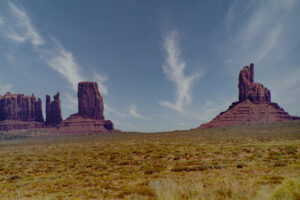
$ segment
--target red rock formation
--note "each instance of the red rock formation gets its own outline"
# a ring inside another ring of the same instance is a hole
[[[100,133],[116,131],[113,124],[110,120],[105,120],[103,115],[104,105],[102,97],[98,90],[98,85],[94,82],[81,82],[78,86],[78,108],[79,112],[70,116],[66,120],[62,121],[60,96],[58,92],[54,97],[53,102],[48,94],[46,97],[46,122],[44,123],[42,112],[42,102],[39,98],[37,101],[33,94],[32,97],[27,97],[23,95],[7,93],[4,97],[0,96],[0,131],[7,131],[15,129],[32,129],[54,133],[68,133],[72,134],[93,133]]]
[[[109,120],[105,120],[104,115],[103,117],[104,107],[103,98],[98,90],[98,86],[96,82],[80,82],[78,85],[78,108],[79,112],[68,117],[59,128],[59,132],[64,133],[94,133],[105,132],[118,131],[114,127],[113,123]]]
[[[69,134],[80,134],[99,133],[106,133],[119,130],[114,129],[113,124],[110,120],[99,120],[88,118],[84,118],[77,114],[74,114],[67,118],[59,128],[57,131],[60,133]]]
[[[44,123],[32,121],[30,122],[15,120],[3,120],[5,121],[0,121],[0,131],[20,130],[25,130],[29,129],[34,130],[40,129],[39,130],[46,128],[45,127]]]
[[[44,127],[43,121],[42,107],[42,103],[41,99],[36,100],[36,99],[33,93],[31,97],[20,94],[14,94],[8,93],[3,96],[0,96],[0,131],[6,131],[14,129],[20,129],[39,128]]]
[[[300,118],[298,118],[290,115],[277,105],[272,104],[274,103],[267,103],[255,104],[248,99],[244,101],[237,104],[226,111],[221,113],[208,123],[200,125],[200,128],[224,127],[228,126],[247,125],[261,124],[281,122],[295,120]]]
[[[77,92],[78,100],[78,113],[81,117],[86,118],[102,120],[104,120],[103,112],[104,108],[103,99],[99,92],[97,83],[95,82],[80,82],[78,85],[78,94]]]
[[[198,128],[205,128],[220,127],[242,125],[246,125],[261,124],[279,122],[295,120],[300,119],[299,117],[291,116],[286,112],[276,103],[271,102],[271,94],[269,90],[259,83],[254,83],[254,64],[250,64],[250,67],[246,66],[240,71],[239,78],[239,101],[234,103],[229,107],[227,111],[221,113],[217,116],[211,121],[205,124],[203,124]]]
[[[32,121],[39,122],[44,122],[42,112],[42,103],[41,99],[36,100],[34,93],[30,98],[29,96],[25,96],[22,94],[14,94],[8,93],[4,96],[0,98],[0,121],[7,120],[15,120],[28,122]]]
[[[105,124],[104,125],[105,129],[110,130],[108,131],[114,130],[114,126],[112,122],[113,121],[107,120],[105,120]]]
[[[261,84],[257,83],[254,83],[254,64],[252,63],[251,62],[250,67],[246,66],[240,71],[239,78],[239,102],[241,102],[248,99],[252,102],[256,104],[264,103],[268,103],[271,102],[271,95],[270,91]]]
[[[62,118],[61,110],[60,93],[58,92],[54,97],[54,99],[51,103],[51,98],[48,94],[46,97],[46,125],[49,125],[54,126],[59,124],[62,123],[63,119]]]

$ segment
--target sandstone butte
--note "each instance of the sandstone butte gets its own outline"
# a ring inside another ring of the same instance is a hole
[[[104,107],[103,99],[98,89],[98,86],[96,82],[80,82],[78,85],[78,113],[72,115],[65,120],[62,117],[60,95],[59,91],[54,97],[53,102],[48,94],[46,97],[46,119],[44,122],[42,111],[42,103],[41,99],[36,100],[34,94],[30,97],[22,94],[15,94],[7,93],[3,96],[0,96],[0,131],[7,131],[17,129],[21,130],[24,129],[31,129],[57,133],[68,133],[72,134],[91,133],[98,133],[118,131],[114,127],[113,123],[109,120],[105,120],[103,113]]]
[[[254,65],[252,62],[249,66],[244,66],[239,75],[239,82],[238,86],[239,90],[239,99],[237,102],[233,102],[226,112],[222,112],[209,122],[201,125],[199,128],[225,127],[230,126],[247,125],[264,124],[269,123],[273,123],[296,120],[300,119],[299,117],[291,116],[280,107],[277,103],[271,102],[271,93],[269,89],[265,88],[262,84],[254,82]]]

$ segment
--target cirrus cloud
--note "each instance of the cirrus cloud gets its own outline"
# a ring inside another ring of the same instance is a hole
[[[176,93],[176,98],[174,103],[167,101],[159,101],[160,105],[170,108],[182,113],[184,112],[184,105],[191,103],[192,99],[192,93],[191,95],[192,85],[196,79],[200,77],[200,74],[198,73],[188,76],[185,75],[184,71],[186,67],[186,63],[182,60],[181,56],[181,52],[178,46],[177,37],[177,31],[171,31],[166,35],[164,42],[164,49],[166,56],[166,62],[162,66],[163,71],[167,79],[173,83],[175,87]]]

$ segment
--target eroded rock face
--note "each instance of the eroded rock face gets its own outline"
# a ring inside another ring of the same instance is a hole
[[[89,118],[85,118],[81,117],[78,113],[70,116],[63,122],[62,126],[60,126],[58,131],[61,133],[68,134],[81,134],[100,133],[108,133],[114,131],[119,131],[115,129],[114,128],[113,123],[109,120],[98,120]]]
[[[43,123],[44,122],[42,112],[42,103],[41,99],[36,100],[36,98],[33,93],[31,97],[27,96],[22,95],[24,94],[14,94],[8,93],[2,97],[0,97],[0,121],[9,120],[14,120],[28,122],[34,121]]]
[[[108,132],[117,131],[114,127],[113,123],[109,120],[105,120],[103,114],[104,110],[104,106],[103,99],[98,89],[98,86],[96,82],[80,82],[78,85],[78,110],[79,112],[70,116],[63,122],[62,126],[60,126],[59,131],[62,133],[73,133],[71,134],[77,133],[81,134],[92,133],[104,133]]]
[[[228,126],[247,125],[263,124],[270,123],[289,121],[300,119],[290,115],[281,108],[275,103],[267,103],[255,104],[248,99],[244,101],[237,104],[226,111],[221,113],[208,123],[200,125],[200,128],[224,127]]]
[[[114,130],[114,126],[112,122],[113,121],[107,120],[105,120],[105,122],[104,126],[106,129],[112,131],[110,130]]]
[[[239,90],[239,103],[248,99],[252,102],[256,104],[264,103],[268,103],[271,102],[271,95],[270,91],[261,84],[259,83],[254,83],[254,64],[252,63],[251,62],[250,66],[246,66],[240,71],[239,78],[239,86],[238,84]]]
[[[60,93],[58,92],[54,97],[54,99],[51,103],[51,98],[48,94],[46,97],[46,122],[44,122],[48,125],[57,125],[61,123],[62,123],[63,119],[62,120],[61,108]]]
[[[299,117],[291,116],[280,107],[277,103],[271,102],[271,92],[261,84],[254,82],[254,64],[250,64],[250,66],[246,66],[240,71],[239,78],[239,101],[235,102],[234,101],[227,111],[221,113],[208,123],[203,124],[198,128],[203,128],[222,127],[229,126],[246,125],[261,124],[279,122],[290,121],[300,119]]]
[[[114,129],[113,123],[109,120],[105,120],[103,115],[104,107],[102,96],[98,90],[98,86],[96,82],[81,82],[78,86],[78,113],[72,115],[63,121],[62,117],[60,95],[59,91],[54,97],[53,102],[48,94],[46,97],[46,120],[44,124],[42,112],[42,102],[40,99],[36,100],[35,96],[28,97],[21,94],[14,94],[8,93],[4,96],[0,96],[0,131],[31,129],[60,134],[79,134],[102,133],[107,133],[118,130]]]
[[[77,93],[78,99],[78,113],[81,117],[86,118],[101,120],[105,120],[104,119],[103,113],[104,109],[103,99],[99,92],[97,83],[95,82],[80,82],[78,85],[78,95]]]

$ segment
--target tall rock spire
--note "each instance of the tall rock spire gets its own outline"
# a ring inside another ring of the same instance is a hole
[[[211,121],[202,125],[198,128],[206,128],[217,127],[232,126],[243,125],[260,124],[296,120],[300,117],[291,116],[286,112],[276,103],[271,102],[271,92],[261,84],[254,82],[254,64],[251,62],[250,66],[246,66],[240,71],[238,89],[239,87],[239,101],[235,102],[234,101],[227,111],[223,112],[218,115]]]
[[[254,64],[252,63],[251,62],[250,66],[246,66],[240,71],[239,78],[239,86],[238,84],[239,92],[239,103],[248,99],[253,103],[257,104],[262,103],[267,103],[271,102],[271,92],[261,84],[259,83],[255,83],[254,80]]]
[[[80,82],[78,85],[78,107],[79,115],[84,118],[87,118],[100,120],[104,120],[103,111],[104,113],[104,106],[103,99],[98,89],[98,86],[96,82]]]
[[[60,94],[58,91],[57,93],[54,97],[54,99],[51,103],[51,98],[48,94],[46,97],[46,124],[49,125],[57,125],[61,123],[63,121],[61,111],[61,107]]]

